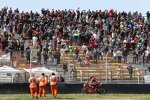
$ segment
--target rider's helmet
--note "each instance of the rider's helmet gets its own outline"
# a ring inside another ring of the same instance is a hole
[[[90,79],[91,80],[94,76],[91,76]]]

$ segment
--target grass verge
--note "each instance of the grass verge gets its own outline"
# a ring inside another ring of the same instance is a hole
[[[52,97],[51,94],[47,94],[47,97],[45,98],[39,98],[39,100],[150,100],[150,95],[148,94],[99,94],[101,95],[97,94],[57,94],[59,95],[55,98]],[[28,94],[0,94],[0,100],[31,100],[31,96]]]

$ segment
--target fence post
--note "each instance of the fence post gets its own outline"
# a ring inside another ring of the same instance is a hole
[[[122,80],[124,80],[124,70],[122,70]]]
[[[15,82],[14,81],[14,75],[11,74],[11,83]]]
[[[18,72],[17,76],[18,74],[18,78],[16,82],[19,83],[20,83],[19,79],[19,75],[20,75]]]
[[[141,58],[141,70],[142,80],[141,78],[143,84],[144,79],[143,81],[143,73],[144,61],[144,56],[145,52],[143,52]]]
[[[69,68],[69,83],[71,80],[71,72]]]
[[[101,69],[99,72],[99,78],[101,81]]]
[[[133,80],[135,80],[135,75],[136,77],[135,72],[135,70],[133,70],[134,72],[134,76]]]
[[[110,69],[109,74],[110,84],[112,81],[112,71]]]
[[[24,79],[26,84],[26,71],[24,74]]]
[[[89,79],[89,70],[88,72],[88,81]]]
[[[80,81],[83,82],[83,73],[81,69],[80,74],[81,76]]]
[[[138,71],[137,75],[138,73],[138,85],[140,82],[140,73]]]

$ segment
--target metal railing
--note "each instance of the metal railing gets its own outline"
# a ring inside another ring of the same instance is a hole
[[[106,82],[106,72],[105,68],[103,69],[98,68],[84,69],[80,68],[73,71],[69,70],[63,74],[60,74],[65,78],[65,82],[68,83],[83,83],[89,81],[89,80],[91,76],[95,76],[98,80],[102,82],[107,84],[108,83],[111,84],[126,84],[124,83],[129,84],[133,83],[136,84],[142,84],[144,83],[143,79],[143,75],[147,73],[149,71],[147,70],[143,70],[144,73],[143,74],[139,73],[142,71],[140,70],[134,69],[132,75],[132,79],[130,79],[129,73],[127,69],[120,70],[120,73],[116,72],[118,71],[113,69],[108,69],[108,74],[107,72],[108,79],[107,83]],[[28,83],[29,75],[30,74],[24,71],[21,72],[23,73],[16,74],[14,78],[13,76],[13,80],[12,82],[12,78],[10,74],[9,73],[5,73],[4,75],[4,72],[2,77],[2,75],[0,77],[1,82],[0,80],[0,83],[6,82],[4,83]],[[63,73],[63,72],[64,71],[60,72]],[[1,75],[2,73],[0,73]],[[6,81],[3,81],[4,80]]]
[[[132,80],[130,77],[129,73],[127,69],[120,70],[120,72],[118,75],[117,70],[112,69],[108,69],[107,71],[109,72],[107,73],[106,73],[106,69],[102,69],[97,68],[93,69],[78,69],[73,73],[75,74],[69,75],[72,73],[68,72],[68,78],[66,74],[65,77],[69,79],[66,80],[66,82],[81,82],[81,83],[89,81],[89,80],[91,76],[95,76],[98,80],[103,82],[104,83],[114,84],[115,82],[115,84],[124,83],[122,84],[127,83],[134,83],[139,84],[144,83],[143,80],[143,76],[144,72],[143,75],[140,70],[134,69],[132,75]],[[108,80],[106,83],[106,74],[107,74],[107,80]],[[146,74],[146,72],[149,70],[144,70]]]

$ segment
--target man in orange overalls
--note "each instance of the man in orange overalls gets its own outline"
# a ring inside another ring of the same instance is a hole
[[[46,87],[48,80],[44,73],[43,72],[39,78],[38,77],[39,85],[39,93],[41,98],[43,93],[44,97],[46,97]]]
[[[37,95],[37,85],[36,84],[37,80],[33,73],[31,73],[30,76],[29,81],[30,85],[29,85],[31,96],[32,96],[32,100],[36,99],[34,98],[38,98]]]
[[[52,95],[54,98],[57,96],[58,86],[58,81],[59,81],[57,77],[56,77],[54,73],[52,73],[50,77],[50,82]]]

